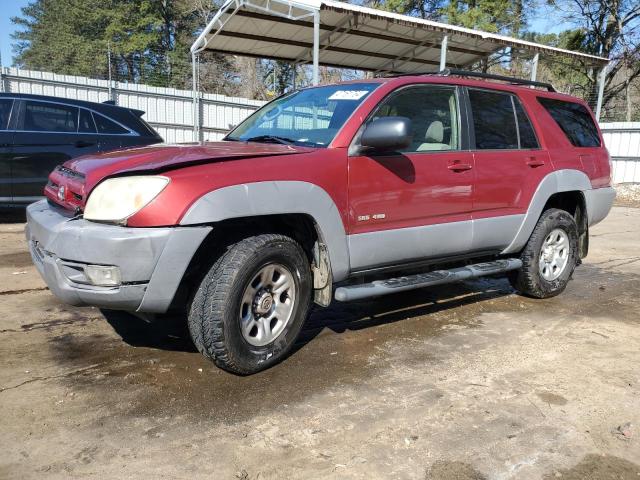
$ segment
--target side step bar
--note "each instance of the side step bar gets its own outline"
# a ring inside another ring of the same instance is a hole
[[[522,260],[515,258],[510,258],[465,266],[448,270],[439,270],[407,276],[374,281],[370,283],[340,287],[335,290],[335,299],[339,301],[350,301],[400,292],[415,289],[444,284],[489,275],[502,273],[522,268]]]

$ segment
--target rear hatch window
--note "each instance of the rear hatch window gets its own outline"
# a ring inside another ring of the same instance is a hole
[[[586,107],[577,103],[547,98],[538,97],[538,101],[548,112],[562,130],[573,146],[578,147],[600,147],[601,143],[597,128],[592,117]]]

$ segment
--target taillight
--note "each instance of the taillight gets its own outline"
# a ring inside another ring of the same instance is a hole
[[[613,183],[614,174],[613,167],[612,159],[608,149],[605,148],[606,153],[609,165],[609,181],[608,183],[610,187]]]

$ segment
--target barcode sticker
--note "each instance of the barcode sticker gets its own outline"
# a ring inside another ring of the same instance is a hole
[[[328,99],[331,100],[359,100],[368,93],[368,91],[354,90],[338,90],[331,95]]]

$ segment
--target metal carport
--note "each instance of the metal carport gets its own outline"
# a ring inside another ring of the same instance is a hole
[[[523,40],[331,0],[227,0],[205,28],[191,47],[194,70],[194,109],[196,96],[196,55],[205,49],[221,53],[286,61],[296,64],[313,64],[313,84],[318,84],[318,66],[323,65],[383,73],[418,73],[427,71],[442,70],[446,67],[466,68],[502,49],[509,48],[530,56],[532,60],[531,77],[535,81],[539,55],[563,56],[600,70],[598,99],[596,113],[599,118],[604,84],[604,74],[609,59],[534,43]]]

